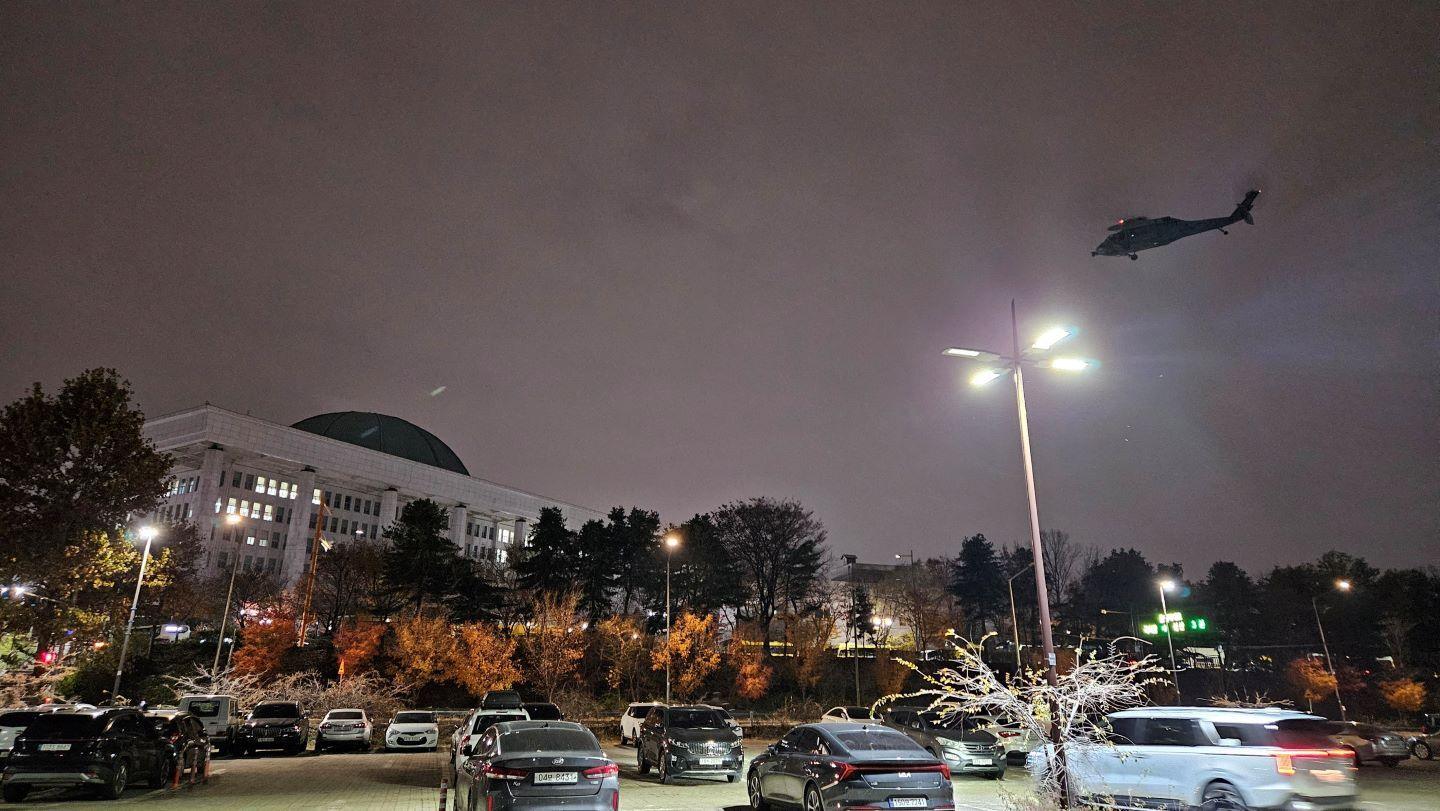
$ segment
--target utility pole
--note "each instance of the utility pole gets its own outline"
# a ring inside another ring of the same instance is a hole
[[[325,517],[328,510],[322,500],[317,517],[315,533],[313,537],[311,555],[299,628],[297,638],[297,647],[303,647],[306,642],[309,621],[318,564],[318,559],[323,541],[323,532]]]
[[[138,604],[148,561],[152,541],[158,534],[155,528],[147,526],[141,528],[138,533],[139,537],[143,539],[144,545],[137,583],[123,638],[122,646],[120,651],[111,693],[111,702],[114,703],[118,698],[131,635],[138,608]]]
[[[857,596],[856,590],[858,587],[854,579],[854,566],[858,559],[856,555],[848,554],[842,557],[849,569],[848,577],[850,588],[850,608],[849,629],[851,638],[854,679],[855,699],[856,706],[861,706],[861,696],[858,651],[859,632]]]

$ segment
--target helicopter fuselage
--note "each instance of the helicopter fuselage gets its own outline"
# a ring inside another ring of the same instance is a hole
[[[1093,251],[1091,255],[1120,256],[1134,256],[1137,252],[1169,244],[1182,238],[1214,230],[1222,230],[1238,221],[1239,217],[1226,217],[1197,220],[1181,220],[1169,217],[1162,217],[1125,227],[1108,237]]]

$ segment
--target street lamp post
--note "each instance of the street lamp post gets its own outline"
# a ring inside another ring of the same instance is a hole
[[[150,552],[151,545],[158,532],[154,527],[146,526],[139,529],[137,534],[144,542],[140,569],[136,587],[124,634],[111,693],[112,704],[118,697],[132,630],[138,608],[138,603]]]
[[[1126,610],[1122,611],[1102,608],[1100,608],[1100,615],[1127,615],[1132,637],[1136,636],[1136,630],[1133,610]]]
[[[904,560],[908,559],[910,565],[915,565],[915,556],[913,550],[911,550],[903,554],[897,553],[893,556],[897,560]]]
[[[240,556],[240,537],[237,533],[236,540],[236,547],[232,564],[232,569],[221,621],[217,635],[217,641],[214,659],[212,663],[211,678],[212,683],[218,677],[220,657],[224,643],[226,623],[228,618],[238,567],[238,563]],[[233,529],[240,523],[240,516],[234,513],[228,513],[224,520],[225,525]]]
[[[1312,607],[1326,660],[1327,666],[1334,680],[1334,691],[1342,722],[1348,720],[1345,706],[1341,697],[1338,674],[1334,667],[1325,633],[1318,609],[1317,597],[1312,595]],[[1343,592],[1348,592],[1352,586],[1349,580],[1341,579],[1334,583],[1336,590]]]
[[[1165,579],[1157,583],[1162,608],[1161,625],[1164,631],[1168,646],[1171,665],[1172,681],[1177,693],[1177,701],[1179,700],[1180,692],[1177,669],[1170,624],[1167,619],[1168,609],[1165,596],[1167,592],[1177,587],[1173,580]]]
[[[971,385],[982,386],[1007,374],[1014,375],[1016,404],[1030,523],[1033,565],[1036,583],[1038,610],[1047,681],[1053,691],[1059,684],[1041,539],[1036,490],[1023,380],[1023,366],[1040,366],[1058,371],[1081,372],[1096,366],[1094,361],[1073,357],[1046,357],[1045,353],[1074,334],[1074,329],[1056,326],[1041,334],[1031,346],[1022,352],[1018,338],[1018,324],[1015,303],[1011,301],[1013,355],[1009,356],[982,350],[954,347],[943,350],[946,356],[970,360],[986,364],[986,368],[975,373],[970,379]],[[1051,740],[1055,747],[1061,792],[1061,806],[1068,808],[1070,794],[1059,730],[1058,706],[1051,700]]]
[[[853,554],[845,554],[843,558],[848,567],[848,578],[850,589],[850,603],[849,630],[851,638],[855,695],[855,702],[858,707],[861,702],[860,679],[858,651],[859,627],[858,622],[856,592],[857,585],[854,579],[854,566],[859,558]]]
[[[1027,564],[1008,578],[1007,583],[1012,614],[1012,628],[1016,673],[1017,677],[1021,669],[1021,653],[1018,632],[1018,618],[1013,588],[1014,580],[1027,571],[1033,566],[1033,562]]]
[[[665,678],[665,701],[668,706],[671,700],[671,660],[673,653],[673,648],[671,644],[671,615],[672,611],[671,592],[671,563],[673,550],[680,544],[680,537],[673,532],[664,537],[664,544],[666,548],[666,586],[665,619],[666,637],[665,642],[667,650]]]

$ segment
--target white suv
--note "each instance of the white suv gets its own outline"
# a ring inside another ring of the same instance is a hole
[[[636,702],[630,703],[620,719],[620,745],[624,746],[637,741],[640,727],[651,708],[659,705],[655,702],[648,702],[644,703]]]
[[[1218,808],[1279,809],[1286,811],[1334,811],[1360,808],[1351,754],[1329,737],[1334,725],[1321,717],[1288,710],[1179,707],[1129,709],[1108,716],[1112,743],[1075,745],[1065,748],[1073,789],[1086,803],[1105,808],[1203,807],[1207,802]],[[1032,753],[1028,761],[1032,772],[1044,770],[1050,744]]]
[[[467,759],[474,754],[474,746],[479,740],[483,732],[491,726],[498,723],[513,721],[529,720],[528,712],[523,709],[488,709],[483,707],[472,711],[457,727],[452,736],[452,764],[457,775]]]

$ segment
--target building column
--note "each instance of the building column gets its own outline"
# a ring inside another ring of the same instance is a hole
[[[305,470],[300,472],[297,484],[299,491],[292,505],[293,509],[286,531],[286,544],[282,560],[281,581],[287,584],[299,582],[309,558],[307,542],[314,536],[309,524],[311,515],[317,512],[318,508],[313,502],[313,493],[316,481],[316,472],[312,470]]]
[[[388,488],[381,494],[380,525],[382,530],[395,522],[398,518],[398,491],[394,488]]]
[[[221,488],[220,477],[224,469],[225,453],[219,446],[213,445],[204,451],[199,476],[200,480],[193,522],[201,539],[205,541],[207,567],[213,565],[220,541],[218,528],[223,527],[223,523],[215,511],[215,501],[220,498]]]
[[[465,545],[468,539],[465,533],[468,514],[467,506],[463,503],[450,507],[449,539],[463,555]]]
[[[511,554],[514,554],[514,550],[520,549],[528,545],[528,519],[521,517],[517,517],[514,522],[514,531],[511,543]]]

